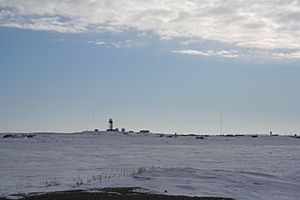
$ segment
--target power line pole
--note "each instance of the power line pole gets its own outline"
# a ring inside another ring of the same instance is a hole
[[[220,134],[223,135],[223,120],[222,113],[220,113]]]

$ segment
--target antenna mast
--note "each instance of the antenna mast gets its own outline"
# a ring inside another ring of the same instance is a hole
[[[223,118],[222,120],[223,116],[222,118],[222,113],[220,113],[220,134],[223,135],[223,120],[222,122]]]

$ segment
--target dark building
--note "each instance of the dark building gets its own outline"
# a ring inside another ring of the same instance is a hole
[[[116,128],[115,130],[113,127],[113,121],[110,117],[109,122],[109,129],[108,127],[107,131],[120,131]]]

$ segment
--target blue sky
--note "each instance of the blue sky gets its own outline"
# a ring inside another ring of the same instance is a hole
[[[62,5],[55,1],[8,1],[0,0],[0,94],[0,132],[62,131],[67,132],[107,128],[108,118],[113,118],[117,127],[132,130],[149,129],[157,132],[202,133],[220,133],[219,122],[221,112],[223,116],[223,133],[267,133],[271,130],[278,133],[299,133],[300,109],[300,75],[299,19],[298,1],[285,1],[281,7],[266,1],[260,1],[261,7],[272,8],[272,11],[247,8],[227,0],[228,5],[219,5],[220,1],[206,1],[210,11],[199,16],[195,10],[198,1],[185,1],[182,7],[175,1],[163,4],[158,2],[150,4],[138,1],[124,1],[123,6],[114,1],[77,1],[77,5],[64,0]],[[248,18],[236,20],[228,10],[239,11],[239,16],[257,16],[250,22]],[[223,21],[215,22],[220,16],[231,19],[225,27]],[[286,18],[291,19],[287,27],[285,22]],[[199,4],[198,11],[206,4]],[[205,16],[209,23],[202,23]],[[134,10],[135,21],[131,16]],[[176,15],[176,20],[171,19]]]

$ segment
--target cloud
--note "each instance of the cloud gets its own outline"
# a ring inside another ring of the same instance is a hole
[[[240,55],[236,50],[223,50],[219,51],[211,50],[204,51],[188,49],[189,50],[179,50],[171,51],[174,53],[186,55],[204,56],[215,56],[220,57],[233,58],[237,58],[242,56],[244,55]]]
[[[297,52],[283,53],[273,53],[272,56],[273,58],[278,59],[300,59],[300,51],[295,51]]]
[[[139,46],[140,44],[132,42],[132,41],[127,39],[127,40],[115,40],[99,39],[95,39],[97,40],[92,40],[85,42],[88,44],[110,48],[112,47],[115,48],[129,48],[135,46]]]
[[[238,48],[272,49],[300,49],[300,0],[254,0],[250,1],[222,0],[150,0],[146,1],[142,0],[45,0],[0,0],[0,26],[14,27],[37,30],[47,30],[61,32],[79,33],[86,32],[124,32],[134,29],[141,33],[152,32],[158,35],[161,40],[171,40],[179,38],[184,38],[188,40],[206,40],[233,45]],[[293,55],[280,55],[283,57],[293,57]]]
[[[91,43],[94,43],[96,45],[107,45],[107,42],[102,41],[98,40],[96,41]]]
[[[202,56],[206,56],[210,57],[211,56],[215,57],[234,58],[251,58],[251,57],[275,59],[300,59],[300,51],[281,52],[265,51],[258,50],[252,51],[253,50],[247,51],[227,50],[201,50],[189,49],[186,49],[182,50],[175,50],[170,52],[183,55]]]

